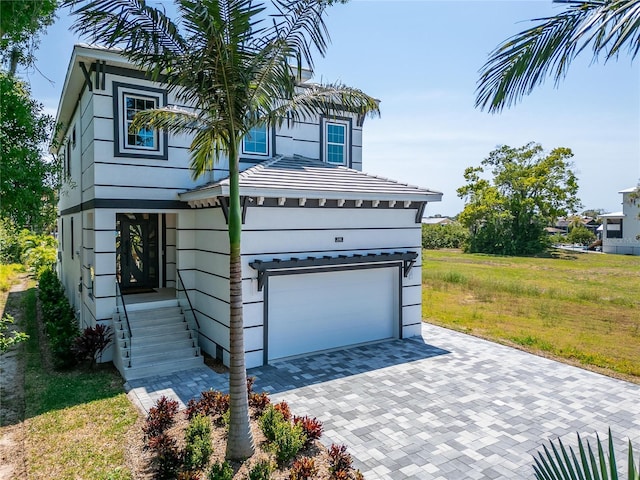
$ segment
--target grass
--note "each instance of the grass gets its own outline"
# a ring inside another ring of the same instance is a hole
[[[530,351],[539,352],[587,366],[598,367],[610,373],[623,374],[640,384],[640,257],[614,255],[580,254],[558,254],[544,258],[505,257],[447,251],[425,250],[423,254],[423,317],[426,321],[469,333],[503,343],[516,344]]]
[[[21,264],[0,264],[0,292],[4,293],[9,291],[12,285],[17,284],[17,277],[18,273],[23,272],[24,268]],[[4,309],[4,305],[4,304],[0,306]]]
[[[128,435],[139,433],[129,431],[138,417],[135,409],[128,400],[122,389],[122,381],[113,368],[90,371],[80,369],[64,372],[53,371],[41,356],[39,332],[36,312],[37,306],[35,285],[23,295],[22,307],[25,330],[30,336],[23,351],[25,358],[25,456],[28,478],[48,480],[78,478],[121,480],[133,478],[131,473],[125,466],[125,451]]]

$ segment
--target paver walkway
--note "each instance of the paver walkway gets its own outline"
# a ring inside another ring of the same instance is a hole
[[[361,469],[367,479],[422,479],[437,480],[533,478],[532,456],[547,439],[561,437],[567,445],[575,445],[575,431],[590,439],[597,431],[603,438],[611,426],[622,465],[626,462],[628,438],[640,448],[640,386],[617,380],[439,327],[426,324],[422,328],[423,340],[391,341],[284,361],[248,371],[256,378],[255,391],[268,390],[274,400],[286,399],[296,415],[313,415],[322,420],[325,426],[324,443],[345,443],[353,455],[355,466]],[[140,407],[147,408],[161,395],[171,395],[184,403],[208,388],[227,390],[227,378],[204,368],[179,374],[131,382],[129,395]]]

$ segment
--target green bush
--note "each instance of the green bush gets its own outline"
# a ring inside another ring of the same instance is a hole
[[[281,412],[275,409],[273,405],[269,405],[259,419],[259,425],[268,442],[272,442],[275,438],[275,430],[277,425],[285,422],[284,417]]]
[[[29,337],[26,333],[13,330],[8,334],[4,332],[9,332],[9,325],[15,324],[15,319],[7,313],[0,318],[0,353],[5,353],[8,349],[17,344],[27,340]]]
[[[208,463],[213,450],[211,439],[211,421],[207,416],[199,415],[195,415],[190,421],[185,433],[185,464],[189,470],[202,470]]]
[[[287,421],[283,421],[275,424],[274,433],[274,438],[270,445],[275,455],[277,460],[280,464],[284,464],[294,458],[306,442],[306,437],[303,432],[302,426],[298,425],[293,425]]]
[[[267,459],[263,459],[254,464],[251,468],[248,475],[248,480],[269,480],[275,468],[271,460]]]
[[[428,249],[453,248],[461,248],[469,236],[468,230],[457,222],[444,225],[440,225],[422,224],[422,244],[423,248]]]
[[[208,480],[233,480],[234,472],[231,466],[226,462],[221,463],[217,461],[211,468],[208,476]]]
[[[75,313],[64,294],[64,288],[54,272],[50,269],[46,269],[41,273],[39,284],[39,296],[43,321],[49,341],[54,367],[59,369],[71,367],[77,362],[73,349],[75,341],[79,334]]]

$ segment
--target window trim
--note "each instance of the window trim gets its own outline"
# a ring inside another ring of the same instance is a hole
[[[153,149],[139,146],[135,147],[127,145],[126,118],[126,111],[125,98],[128,96],[154,100],[157,108],[161,108],[167,105],[167,91],[162,89],[138,85],[129,84],[118,82],[113,82],[113,104],[114,118],[113,122],[114,134],[114,157],[142,158],[164,160],[168,160],[168,135],[166,131],[157,131],[156,135],[157,141],[157,146]]]
[[[264,128],[266,137],[265,142],[265,152],[259,152],[247,151],[245,144],[245,141],[249,132],[245,135],[242,139],[241,151],[242,155],[268,157],[270,156],[270,136],[271,138],[270,131],[268,125],[264,124],[262,125],[257,125],[252,128],[252,130],[256,128],[261,126]]]
[[[320,119],[320,158],[322,162],[332,165],[339,166],[352,167],[352,119],[348,117],[328,116],[322,115]],[[344,146],[345,150],[343,163],[328,162],[328,125],[339,125],[345,127],[345,137]]]

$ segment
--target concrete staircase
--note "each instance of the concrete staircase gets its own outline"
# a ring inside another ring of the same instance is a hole
[[[190,326],[177,300],[165,300],[157,302],[133,304],[126,306],[131,332],[131,337],[128,333],[127,323],[122,308],[114,314],[113,320],[116,340],[116,350],[114,354],[114,363],[126,381],[127,380],[165,374],[197,367],[204,363],[197,341],[197,334]]]

